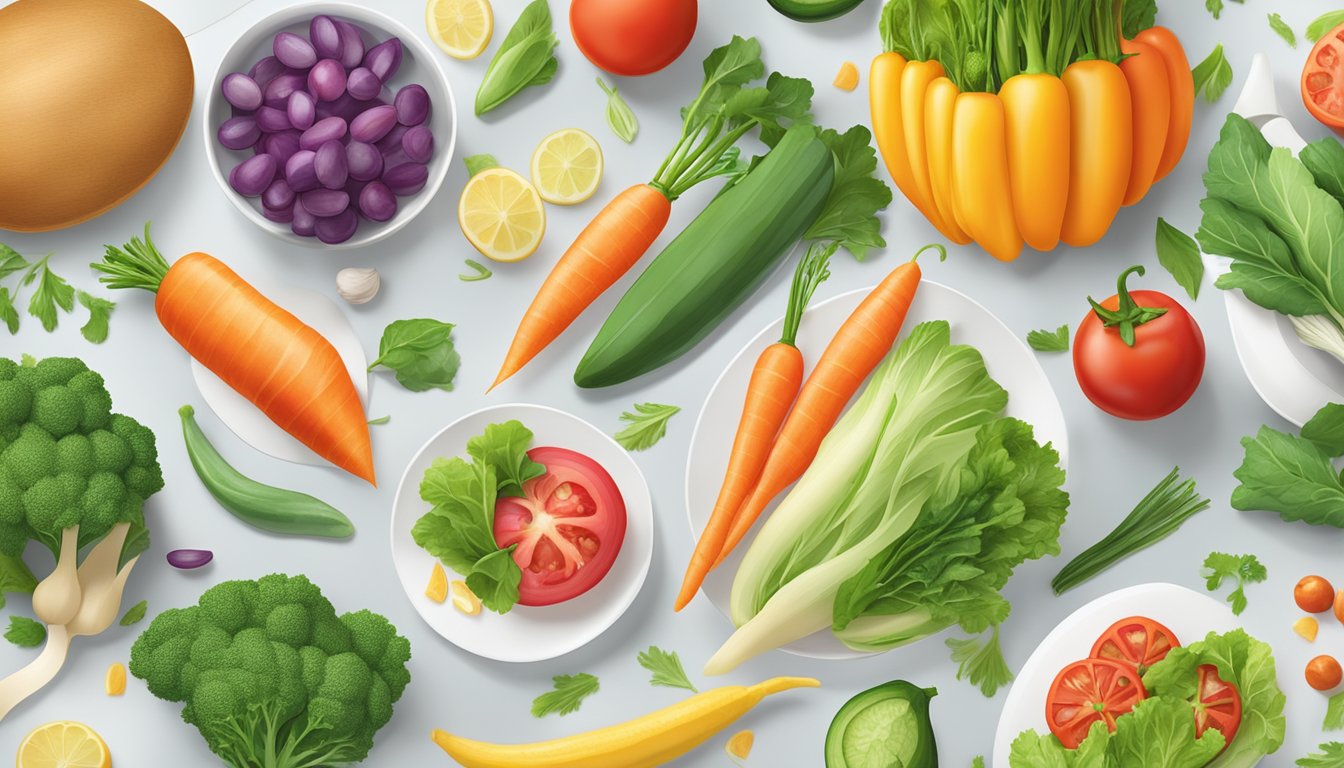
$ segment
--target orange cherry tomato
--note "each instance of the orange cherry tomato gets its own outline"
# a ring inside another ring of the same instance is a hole
[[[1344,136],[1344,25],[1340,25],[1321,38],[1316,44],[1307,58],[1301,77],[1301,92],[1304,103],[1310,114],[1323,124]]]
[[[1210,728],[1220,731],[1224,737],[1224,749],[1233,742],[1242,719],[1242,702],[1237,688],[1232,684],[1220,679],[1216,665],[1206,664],[1198,667],[1198,685],[1195,699],[1190,701],[1194,714],[1197,738]]]
[[[1321,576],[1309,575],[1301,579],[1294,588],[1294,599],[1298,607],[1307,613],[1320,613],[1330,610],[1335,598],[1335,592],[1330,582]]]
[[[1161,623],[1146,617],[1136,616],[1117,621],[1100,635],[1089,654],[1091,658],[1126,662],[1134,666],[1141,677],[1150,666],[1164,658],[1171,649],[1180,645],[1174,633]]]
[[[1050,730],[1067,749],[1075,749],[1083,740],[1094,722],[1104,722],[1109,730],[1114,731],[1116,718],[1131,711],[1136,704],[1148,696],[1134,667],[1125,662],[1102,659],[1087,659],[1072,663],[1062,669],[1050,686],[1046,703],[1046,718]]]
[[[1321,655],[1309,660],[1305,670],[1305,679],[1313,689],[1320,691],[1326,691],[1337,687],[1344,678],[1344,670],[1336,659],[1327,655]]]

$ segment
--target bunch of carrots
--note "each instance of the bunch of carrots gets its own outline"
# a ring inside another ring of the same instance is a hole
[[[767,506],[809,468],[822,442],[856,392],[894,345],[923,275],[916,260],[926,249],[936,249],[946,258],[942,245],[925,246],[908,262],[896,268],[868,294],[837,331],[804,382],[804,360],[795,340],[807,305],[817,286],[828,277],[827,263],[837,244],[814,244],[795,270],[781,340],[764,349],[754,366],[721,489],[705,529],[698,540],[674,607],[679,612],[696,594],[709,572],[724,561],[750,530]]]
[[[871,62],[870,103],[875,140],[894,181],[918,210],[950,240],[962,244],[975,241],[998,260],[1014,261],[1025,246],[1049,252],[1061,242],[1080,248],[1101,240],[1122,207],[1135,204],[1179,163],[1189,137],[1195,94],[1192,75],[1181,43],[1170,30],[1153,24],[1154,0],[888,0],[880,22],[885,51]]]

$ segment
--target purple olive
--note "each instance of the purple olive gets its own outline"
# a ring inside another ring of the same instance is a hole
[[[318,121],[311,127],[303,132],[300,137],[299,142],[301,148],[314,150],[328,141],[341,139],[346,135],[347,129],[346,121],[342,118],[333,116]]]
[[[355,140],[369,142],[375,142],[384,137],[396,124],[396,109],[390,105],[380,105],[366,110],[354,118],[350,124],[351,137]]]
[[[361,65],[365,53],[365,46],[361,29],[347,21],[335,20],[342,48],[338,60],[347,71]]]
[[[282,210],[291,208],[295,200],[295,193],[284,178],[278,178],[271,183],[262,194],[262,202],[265,207],[276,210]]]
[[[286,71],[286,67],[277,59],[273,56],[267,56],[258,61],[247,73],[262,89],[275,78]]]
[[[307,39],[288,31],[277,33],[272,44],[275,57],[286,66],[296,69],[306,69],[314,65],[317,60],[317,53]]]
[[[291,189],[296,192],[304,192],[315,189],[319,186],[315,170],[315,151],[303,149],[296,152],[286,162],[284,170],[284,176]]]
[[[292,215],[291,230],[296,234],[302,236],[312,236],[315,231],[315,226],[317,218],[301,205],[295,204],[292,209]]]
[[[348,175],[352,178],[358,180],[365,181],[377,178],[381,174],[383,167],[383,160],[381,154],[374,145],[357,141],[351,141],[345,148],[347,160]]]
[[[419,125],[428,119],[430,111],[430,99],[426,90],[420,84],[410,84],[403,87],[397,92],[393,102],[396,112],[398,122],[407,126]]]
[[[364,67],[357,67],[349,72],[347,79],[347,92],[353,98],[362,101],[368,101],[378,96],[382,88],[382,83],[373,72]]]
[[[299,203],[311,213],[320,218],[334,216],[348,208],[350,201],[348,194],[342,190],[322,189],[315,189],[298,194]]]
[[[315,121],[315,111],[316,103],[312,96],[305,91],[295,91],[289,97],[286,112],[289,122],[294,128],[305,130],[311,127]]]
[[[217,138],[220,144],[228,149],[235,150],[245,149],[256,144],[261,135],[255,119],[251,117],[244,116],[231,118],[223,122],[217,130]]]
[[[278,165],[283,166],[299,149],[299,131],[291,129],[286,131],[268,134],[262,137],[261,145],[262,151],[275,157]]]
[[[410,129],[406,126],[399,124],[391,129],[386,136],[376,142],[375,145],[384,155],[400,149],[404,135]]]
[[[348,178],[348,167],[345,148],[339,140],[331,140],[322,145],[315,151],[314,169],[319,182],[328,189],[341,189],[345,184]]]
[[[381,222],[389,220],[395,216],[397,208],[397,202],[396,197],[388,185],[380,181],[371,181],[364,188],[358,198],[358,206],[361,213],[372,220]]]
[[[328,15],[318,15],[311,20],[309,31],[309,38],[317,55],[322,58],[338,58],[341,51],[341,44],[338,30],[334,22]]]
[[[199,568],[211,562],[214,556],[210,550],[192,549],[179,549],[168,552],[166,558],[170,566],[179,569],[192,569]]]
[[[318,217],[315,226],[315,233],[319,240],[327,244],[335,244],[343,242],[353,236],[358,227],[358,216],[354,209],[348,208],[331,217]]]
[[[413,194],[423,188],[427,180],[428,170],[424,164],[411,162],[399,164],[385,170],[382,176],[382,180],[395,194],[403,196]]]
[[[369,69],[380,81],[385,82],[393,78],[401,65],[403,54],[403,47],[399,38],[393,37],[368,49],[363,61],[363,66]]]
[[[289,96],[295,91],[305,88],[306,82],[304,75],[286,71],[268,82],[263,91],[264,103],[273,107],[282,108],[286,106]]]
[[[327,58],[316,63],[308,73],[307,78],[307,88],[315,96],[318,101],[333,101],[343,94],[346,88],[346,71],[337,59]]]
[[[233,106],[247,111],[256,110],[262,103],[262,89],[254,79],[245,74],[235,72],[225,76],[221,83],[221,92],[226,101]]]
[[[274,157],[263,153],[247,159],[239,164],[230,172],[229,179],[230,184],[238,193],[248,197],[254,197],[259,195],[268,187],[275,176],[277,168],[277,163]]]
[[[411,127],[405,134],[402,141],[402,148],[407,157],[414,162],[425,163],[433,156],[433,134],[424,124]]]
[[[283,131],[291,128],[287,113],[283,110],[268,106],[262,106],[255,114],[256,122],[261,131],[268,133]]]

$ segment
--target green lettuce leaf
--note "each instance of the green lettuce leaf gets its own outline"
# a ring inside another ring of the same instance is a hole
[[[476,461],[491,467],[497,480],[499,495],[519,497],[523,495],[522,487],[525,482],[545,474],[546,468],[529,457],[527,453],[534,436],[531,430],[515,419],[505,422],[488,425],[482,434],[469,439],[466,452]]]
[[[1259,510],[1276,512],[1285,520],[1344,527],[1344,483],[1334,469],[1332,459],[1344,453],[1344,406],[1331,404],[1319,411],[1303,428],[1301,436],[1290,435],[1263,425],[1256,436],[1243,438],[1244,460],[1233,475],[1241,482],[1233,491],[1230,504],[1237,510]]]

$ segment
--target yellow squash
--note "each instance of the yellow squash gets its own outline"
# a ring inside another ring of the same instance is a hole
[[[959,213],[953,204],[952,155],[954,103],[961,91],[948,77],[938,77],[928,87],[925,98],[924,129],[929,177],[933,201],[946,227],[945,231],[954,242],[964,245],[972,241],[970,237],[964,230]]]
[[[998,95],[974,92],[960,94],[956,100],[953,122],[953,203],[969,233],[990,255],[1002,261],[1013,261],[1019,256],[1024,244],[1015,219],[1006,144],[1006,120],[1003,104]]]

